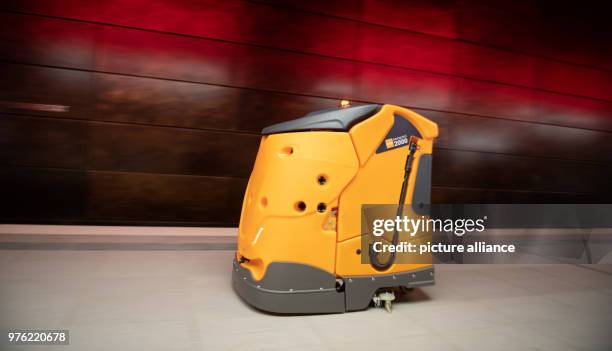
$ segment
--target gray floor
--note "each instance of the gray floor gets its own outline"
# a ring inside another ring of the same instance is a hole
[[[405,301],[395,304],[392,315],[378,309],[346,314],[283,317],[263,314],[241,303],[230,287],[231,251],[102,251],[72,250],[2,250],[0,254],[0,329],[21,328],[70,329],[70,346],[41,347],[32,345],[31,350],[246,350],[371,350],[385,349],[426,350],[612,350],[612,270],[610,266],[538,265],[441,265],[437,267],[437,286],[413,290]],[[23,346],[13,346],[14,350],[29,349]],[[2,344],[3,350],[12,348]]]

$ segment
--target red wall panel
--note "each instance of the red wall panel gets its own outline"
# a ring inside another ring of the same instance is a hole
[[[612,101],[611,72],[604,70],[550,60],[517,52],[511,52],[474,43],[393,28],[357,21],[314,13],[306,13],[281,7],[239,0],[199,2],[197,5],[189,1],[158,2],[114,0],[87,6],[74,6],[70,0],[49,2],[27,1],[14,7],[23,11],[89,21],[182,34],[249,45],[255,45],[389,65],[463,77],[480,79]],[[392,2],[384,4],[366,1],[363,5],[363,17],[368,18],[371,7],[386,12],[389,16],[370,15],[381,19],[373,23],[396,17],[391,14],[414,13],[418,19],[420,12],[426,18],[445,11],[428,11],[433,5]],[[498,37],[513,37],[521,26],[521,21],[509,26],[504,21],[496,22],[491,18],[484,18],[492,26],[499,29]],[[533,11],[540,12],[536,7],[513,5],[508,17],[529,15]],[[495,5],[489,5],[486,9],[490,10]],[[535,68],[539,74],[535,77]]]

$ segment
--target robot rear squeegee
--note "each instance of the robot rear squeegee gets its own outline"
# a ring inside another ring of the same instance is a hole
[[[398,264],[392,254],[382,262],[371,250],[361,253],[361,204],[398,204],[398,215],[406,204],[430,204],[432,147],[438,132],[437,124],[411,111],[398,106],[372,104],[314,112],[300,118],[264,128],[255,164],[244,197],[239,228],[237,252],[233,264],[233,287],[242,298],[257,309],[280,314],[309,313],[332,313],[363,310],[373,303],[390,311],[396,291],[434,284],[434,268],[432,264]],[[360,255],[368,255],[369,263],[362,263]],[[397,243],[397,231],[391,241]]]

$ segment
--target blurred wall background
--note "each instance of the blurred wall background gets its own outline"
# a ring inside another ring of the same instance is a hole
[[[260,129],[267,125],[297,117],[314,110],[337,106],[339,101],[391,103],[410,107],[440,124],[440,137],[434,152],[433,195],[434,202],[609,202],[612,194],[612,31],[605,6],[592,2],[519,1],[381,1],[375,0],[343,1],[175,1],[113,0],[92,2],[68,0],[4,1],[0,7],[0,177],[2,222],[203,225],[236,225],[243,193],[258,147]]]

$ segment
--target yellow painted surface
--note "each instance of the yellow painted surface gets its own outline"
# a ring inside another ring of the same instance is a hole
[[[352,127],[348,132],[309,131],[275,134],[262,137],[254,169],[251,175],[244,199],[239,230],[237,257],[243,256],[251,260],[245,266],[251,270],[256,280],[264,276],[268,264],[275,261],[292,262],[310,265],[340,276],[382,274],[411,270],[427,266],[395,264],[384,272],[377,272],[368,264],[362,264],[356,251],[360,246],[361,226],[361,204],[393,204],[398,202],[408,147],[403,147],[376,154],[376,150],[392,127],[395,113],[410,121],[420,131],[419,149],[416,153],[406,198],[408,203],[411,199],[421,156],[432,152],[433,140],[438,134],[437,125],[412,111],[392,105],[384,105],[378,113]],[[325,204],[324,212],[317,212],[317,204]],[[337,220],[330,212],[334,207],[338,209]],[[319,184],[318,179],[322,175],[326,180],[324,185]],[[299,206],[300,201],[306,205],[303,212]]]
[[[263,137],[245,197],[239,229],[238,248],[239,254],[252,260],[249,264],[256,278],[262,277],[268,264],[274,261],[295,262],[311,265],[334,273],[336,232],[327,230],[323,227],[332,208],[337,207],[337,198],[356,173],[358,168],[358,162],[349,133],[333,132],[296,132],[270,135]],[[318,204],[324,204],[326,209],[322,214],[317,211]],[[317,180],[321,175],[327,179],[322,186]],[[297,205],[301,201],[307,207],[301,212]],[[259,239],[255,239],[259,232]]]
[[[337,247],[337,257],[336,274],[339,276],[368,276],[382,274],[376,270],[368,263],[367,264],[361,263],[361,255],[356,252],[361,249],[361,236],[357,236],[339,243]],[[382,273],[385,274],[408,271],[419,269],[424,267],[431,266],[431,264],[421,263],[423,264],[394,264],[387,270]],[[382,261],[384,262],[388,259],[383,256]],[[424,261],[426,257],[420,260],[420,263]],[[431,254],[427,256],[431,259]]]
[[[418,141],[419,149],[416,153],[406,195],[406,204],[411,201],[414,190],[414,186],[421,156],[425,154],[431,154],[433,146],[433,141],[438,135],[437,125],[423,117],[407,109],[390,105],[385,105],[378,114],[352,128],[349,132],[352,137],[356,150],[363,150],[359,153],[361,162],[359,171],[355,177],[340,196],[338,222],[338,246],[336,258],[336,274],[340,276],[381,274],[368,264],[361,263],[360,256],[355,253],[360,246],[361,226],[361,220],[360,213],[362,204],[395,204],[399,201],[400,190],[404,175],[404,166],[408,151],[408,147],[403,147],[376,154],[377,147],[383,140],[393,123],[393,115],[398,114],[410,121],[417,129],[423,138]],[[421,268],[424,265],[415,265],[395,264],[383,273],[393,273]],[[386,130],[381,134],[370,130],[375,129]],[[373,143],[371,138],[377,139]]]

